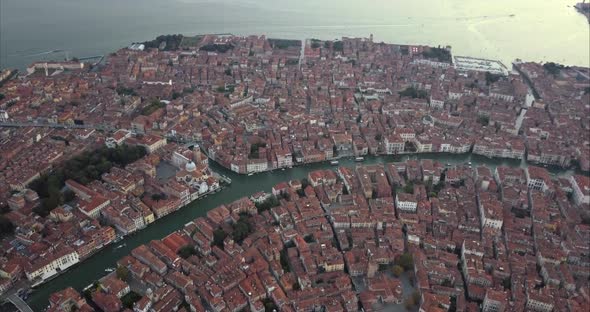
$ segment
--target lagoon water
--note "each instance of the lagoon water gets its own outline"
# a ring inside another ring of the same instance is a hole
[[[181,33],[186,35],[210,33],[229,33],[241,35],[264,34],[270,37],[335,39],[344,36],[368,36],[373,33],[375,40],[393,43],[440,45],[451,45],[455,54],[498,59],[508,64],[516,58],[533,61],[553,61],[571,65],[590,66],[590,28],[586,18],[572,7],[579,0],[410,0],[217,0],[213,1],[201,0],[0,0],[0,67],[16,67],[21,68],[38,59],[63,59],[66,53],[46,53],[55,50],[68,50],[70,57],[84,57],[107,53],[126,46],[132,42],[149,40],[161,34]]]

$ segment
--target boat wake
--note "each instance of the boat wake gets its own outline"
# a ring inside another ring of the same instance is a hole
[[[30,57],[36,57],[53,54],[56,53],[62,52],[65,50],[61,50],[57,49],[59,50],[53,50],[47,51],[31,54],[24,55],[20,54],[12,54],[11,56]]]

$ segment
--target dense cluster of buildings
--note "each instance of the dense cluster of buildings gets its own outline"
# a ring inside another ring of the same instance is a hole
[[[105,312],[125,309],[122,297],[131,292],[136,293],[133,311],[232,311],[358,311],[376,311],[411,301],[422,311],[585,311],[590,301],[588,279],[590,275],[590,227],[582,214],[589,209],[590,177],[575,175],[568,179],[552,176],[542,167],[515,168],[509,167],[448,167],[431,160],[404,162],[312,171],[306,179],[282,182],[272,187],[272,194],[259,193],[213,209],[166,237],[135,248],[131,253],[118,261],[119,268],[130,273],[124,277],[112,273],[101,280],[99,288],[86,297]],[[50,311],[68,311],[71,306],[81,307],[88,304],[77,292],[70,288],[54,294],[60,301],[51,304]],[[392,274],[392,267],[409,254],[412,260],[405,275],[412,279],[412,288],[403,288],[401,279]],[[245,218],[251,225],[248,235],[239,242],[234,233]],[[261,204],[273,196],[277,198],[275,206],[267,210]],[[191,252],[182,254],[187,247]]]
[[[479,155],[529,160],[536,163],[566,167],[577,165],[589,169],[588,143],[583,139],[588,130],[588,109],[590,78],[589,68],[562,67],[557,74],[536,63],[516,63],[519,73],[492,74],[426,58],[435,48],[378,43],[368,39],[344,39],[336,42],[291,41],[286,45],[263,37],[205,36],[197,43],[177,51],[123,49],[110,55],[105,66],[97,71],[71,68],[58,74],[34,70],[25,78],[8,81],[0,90],[4,96],[0,103],[1,114],[13,122],[48,122],[69,125],[89,125],[90,129],[66,129],[58,131],[52,137],[94,138],[92,126],[107,126],[111,129],[127,129],[135,133],[153,133],[179,141],[200,141],[208,156],[237,173],[253,173],[349,156],[412,153],[459,153],[472,152]],[[71,145],[43,140],[48,131],[28,129],[26,136],[22,130],[8,134],[11,139],[2,150],[16,167],[9,172],[2,172],[6,182],[0,184],[0,191],[25,185],[70,151],[79,146]],[[22,145],[22,141],[36,143],[27,155],[38,161],[27,163],[13,146]],[[224,53],[203,49],[210,46],[223,48]],[[438,48],[443,55],[451,52]]]
[[[65,181],[65,188],[74,194],[72,199],[50,211],[47,217],[36,215],[34,208],[42,204],[36,192],[28,188],[14,190],[7,201],[9,211],[2,215],[16,227],[14,235],[9,235],[0,240],[2,246],[0,254],[0,294],[15,285],[24,286],[19,281],[28,281],[27,285],[38,285],[56,276],[121,237],[135,232],[144,228],[157,219],[177,210],[194,200],[221,189],[220,181],[208,167],[207,159],[198,148],[192,149],[174,143],[164,144],[150,154],[128,165],[124,168],[115,167],[102,175],[100,179],[85,185],[70,179]],[[131,136],[123,143],[138,144],[144,139]],[[159,173],[159,166],[168,167],[165,173]]]
[[[590,69],[533,63],[515,63],[516,73],[500,71],[495,74],[453,66],[448,49],[378,43],[369,38],[344,38],[339,41],[288,41],[256,36],[243,37],[207,35],[176,51],[123,49],[109,55],[105,64],[93,70],[80,63],[34,63],[24,76],[4,81],[0,89],[0,122],[20,127],[3,127],[0,133],[0,208],[7,212],[0,216],[14,225],[15,233],[0,239],[0,292],[25,279],[38,284],[76,264],[120,235],[128,235],[199,197],[219,189],[219,180],[207,167],[207,156],[232,171],[249,174],[351,156],[415,153],[465,153],[522,160],[541,165],[590,168],[588,132],[590,123]],[[142,301],[144,312],[161,302],[161,311],[179,301],[201,302],[215,310],[239,309],[249,305],[258,312],[262,298],[270,299],[282,309],[308,310],[318,306],[351,309],[359,302],[363,307],[400,301],[399,288],[377,269],[392,262],[404,249],[414,254],[416,279],[427,311],[431,303],[458,298],[454,305],[470,306],[463,299],[483,301],[484,306],[515,308],[539,304],[545,297],[574,311],[579,298],[587,299],[586,288],[554,276],[579,278],[587,264],[587,251],[576,244],[588,234],[575,209],[589,205],[587,176],[555,181],[543,168],[532,167],[527,171],[446,168],[435,162],[410,163],[319,172],[310,176],[302,197],[294,193],[301,182],[294,181],[273,187],[274,196],[293,195],[272,210],[259,215],[249,199],[215,210],[193,230],[176,233],[183,242],[196,245],[199,256],[179,261],[169,243],[153,242],[132,255],[123,266],[139,268],[133,275],[155,290]],[[68,179],[65,186],[76,196],[43,218],[32,213],[41,200],[30,184],[79,153],[103,146],[114,148],[123,144],[143,146],[149,155],[123,168],[116,167],[86,185]],[[240,244],[224,241],[224,248],[211,247],[212,230],[235,222],[241,212],[253,213],[257,231]],[[73,303],[80,309],[86,304],[69,290],[55,296],[56,306]],[[109,290],[96,293],[95,305],[117,304]],[[354,294],[350,282],[361,275],[367,292]],[[285,251],[290,270],[276,268],[281,249]],[[506,276],[499,272],[510,267],[513,260],[523,264]],[[410,182],[413,192],[399,193],[396,187]],[[239,284],[256,277],[263,287]],[[320,284],[326,295],[318,299],[313,288]],[[556,247],[564,253],[547,254],[541,250]],[[446,186],[432,198],[432,185]],[[467,288],[468,298],[451,290]],[[259,193],[253,200],[263,202],[267,195]],[[461,250],[460,257],[451,259],[455,250]],[[208,278],[187,278],[198,273]],[[188,149],[196,141],[201,147]],[[294,283],[299,289],[291,294]]]

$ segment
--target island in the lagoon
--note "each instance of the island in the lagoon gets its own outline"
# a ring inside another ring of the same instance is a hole
[[[453,55],[450,47],[388,44],[365,38],[287,40],[253,36],[213,35],[193,36],[169,35],[131,45],[96,61],[36,62],[16,78],[10,73],[0,87],[0,172],[1,236],[0,293],[18,304],[21,296],[35,309],[91,311],[147,310],[236,311],[261,311],[409,309],[478,309],[478,304],[497,310],[543,307],[549,310],[574,309],[587,303],[588,251],[582,247],[588,238],[590,191],[588,143],[590,87],[590,68],[516,61],[511,67],[493,60]]]

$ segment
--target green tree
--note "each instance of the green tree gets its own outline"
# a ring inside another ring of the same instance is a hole
[[[406,183],[406,184],[403,189],[405,193],[412,194],[413,194],[414,190],[414,183],[410,181],[411,182]]]
[[[488,117],[490,116],[482,115],[480,116],[479,116],[477,120],[480,124],[485,126],[489,125],[490,118]]]
[[[416,306],[420,304],[421,298],[421,296],[419,292],[418,291],[414,291],[410,297],[406,298],[404,304],[407,310],[411,310],[415,308]]]
[[[412,297],[414,301],[415,302],[417,303],[415,304],[419,304],[421,300],[421,296],[420,292],[416,290],[412,293]]]
[[[157,37],[153,40],[144,42],[143,43],[146,49],[160,48],[162,46],[164,51],[172,51],[178,49],[183,39],[183,35],[179,34],[163,35]]]
[[[116,92],[119,96],[120,95],[137,96],[138,95],[136,91],[132,88],[122,87],[124,86],[120,86],[116,88]]]
[[[213,234],[214,234],[213,245],[217,246],[222,249],[224,248],[224,244],[223,243],[226,237],[227,237],[227,233],[220,228],[218,229],[216,229]]]
[[[490,85],[500,80],[501,76],[502,75],[497,74],[493,74],[489,72],[485,72],[485,76],[486,84],[489,85]]]
[[[275,195],[272,195],[263,202],[261,203],[256,203],[255,206],[256,206],[259,213],[263,213],[262,212],[278,206],[280,205],[280,201],[278,199]]]
[[[286,49],[290,47],[301,47],[302,42],[299,40],[276,39],[275,39],[269,38],[268,40],[270,45],[274,48],[281,49]]]
[[[392,269],[393,276],[400,277],[404,271],[404,268],[399,265],[394,265]]]
[[[87,288],[83,293],[84,297],[89,300],[92,300],[92,294],[97,291],[101,289],[101,286],[99,282],[98,281],[94,281],[91,287]]]
[[[428,49],[422,53],[424,57],[429,59],[433,59],[439,62],[445,62],[450,63],[451,61],[451,55],[449,50],[442,48],[438,47],[433,47],[429,49]]]
[[[406,271],[412,270],[414,266],[413,259],[412,255],[409,253],[404,253],[404,254],[395,259],[395,264],[400,266]]]
[[[15,227],[13,223],[6,217],[2,215],[0,215],[0,238],[8,235],[12,235],[14,233]]]
[[[234,46],[230,44],[208,44],[198,49],[202,51],[215,52],[224,53],[234,48]]]
[[[509,277],[502,279],[502,284],[505,290],[510,290],[511,288],[511,278]]]
[[[69,190],[65,190],[62,195],[62,202],[66,203],[71,201],[75,199],[76,196],[74,192],[68,189]]]
[[[109,171],[113,165],[123,167],[133,162],[146,155],[145,147],[122,145],[112,149],[104,147],[91,151],[84,152],[79,155],[72,158],[59,165],[49,174],[45,174],[31,183],[30,187],[37,192],[40,198],[41,204],[33,209],[39,216],[47,216],[51,210],[64,203],[72,200],[72,193],[67,193],[61,194],[61,190],[65,184],[66,180],[71,179],[83,184],[86,184],[99,178],[104,173]]]
[[[544,64],[543,63],[543,68],[550,74],[554,76],[556,76],[560,73],[561,69],[565,68],[564,66],[553,62],[549,62]]]
[[[415,98],[419,98],[424,99],[428,97],[428,93],[424,90],[421,90],[411,86],[402,91],[401,91],[397,93],[401,96]]]
[[[166,194],[162,193],[155,193],[151,195],[151,199],[155,201],[165,200],[167,198]]]
[[[155,99],[151,101],[149,105],[145,106],[141,111],[141,114],[147,116],[151,115],[153,113],[159,109],[165,107],[165,103],[164,103],[157,99]]]
[[[187,245],[183,247],[178,251],[179,256],[185,259],[190,257],[191,256],[196,254],[196,252],[195,248],[191,245]]]
[[[301,181],[302,190],[303,189],[307,188],[306,187],[311,185],[310,181],[306,178],[303,178]]]
[[[239,244],[241,244],[244,239],[253,231],[253,227],[250,221],[248,216],[241,216],[236,223],[233,228],[232,236],[233,240],[237,242]]]
[[[116,277],[123,281],[127,281],[129,277],[129,270],[124,266],[118,266],[116,270]]]
[[[288,250],[284,249],[280,252],[280,261],[282,268],[285,272],[290,272],[290,268],[288,256],[287,251]]]
[[[273,299],[267,298],[262,300],[263,303],[265,308],[265,312],[270,312],[279,311],[279,309],[272,300]]]
[[[59,199],[59,195],[53,195],[53,193],[50,197],[44,198],[41,199],[41,205],[34,208],[33,207],[33,211],[39,215],[39,216],[44,217],[48,216],[51,210],[55,209],[59,204],[60,203]]]
[[[250,148],[250,152],[248,157],[252,159],[261,157],[260,156],[259,153],[259,148],[263,148],[266,147],[266,143],[262,142],[258,142],[253,144],[252,144]]]
[[[121,298],[121,303],[122,301],[124,307],[128,309],[133,309],[133,306],[135,302],[139,301],[142,297],[142,296],[132,291],[126,295],[122,297]]]

